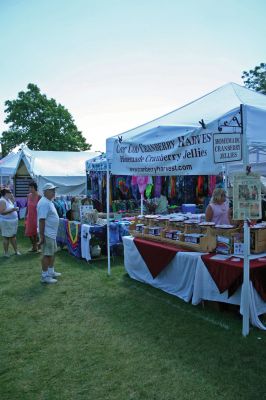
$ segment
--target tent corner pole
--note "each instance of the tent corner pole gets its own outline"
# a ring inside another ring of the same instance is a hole
[[[143,210],[144,196],[142,192],[141,197],[141,216],[143,216]]]
[[[108,276],[112,275],[111,274],[111,270],[110,251],[110,229],[109,231],[110,223],[110,180],[109,161],[107,157],[107,188],[106,192],[107,200],[106,198],[107,210],[107,248],[108,266]]]
[[[242,309],[243,313],[242,324],[242,335],[246,337],[249,333],[249,317],[250,309],[249,311],[250,303],[250,289],[249,285],[250,265],[250,230],[247,218],[245,216],[244,225],[244,254],[243,277],[243,282],[241,294],[242,300]],[[248,163],[248,147],[246,133],[246,121],[245,109],[242,103],[240,106],[241,124],[242,133],[243,139],[242,144],[243,142],[243,166],[245,173]]]
[[[250,293],[249,283],[250,277],[250,267],[249,263],[250,249],[250,231],[247,219],[245,219],[244,224],[244,255],[243,278],[243,282],[241,294],[242,300],[243,317],[242,324],[242,335],[246,337],[249,333],[249,315]]]

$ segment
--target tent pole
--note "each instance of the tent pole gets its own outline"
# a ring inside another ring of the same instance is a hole
[[[242,326],[242,335],[246,337],[249,333],[249,315],[250,293],[249,281],[250,269],[250,262],[249,258],[250,254],[250,230],[247,219],[245,216],[244,227],[244,255],[243,278],[243,282],[241,294],[242,300],[242,309],[243,313]],[[243,160],[244,172],[248,164],[248,147],[246,135],[246,128],[245,119],[243,113],[244,108],[242,104],[240,106],[241,122],[243,142],[242,141],[243,149]]]
[[[228,167],[227,163],[225,164],[223,164],[223,169],[222,167],[223,171],[224,185],[224,187],[227,192],[228,188]]]
[[[109,229],[110,223],[110,212],[109,214],[110,206],[110,177],[109,166],[109,162],[108,158],[106,159],[107,163],[107,185],[106,196],[107,196],[106,200],[107,208],[107,247],[108,265],[108,274],[110,277],[111,273],[110,252],[110,233]]]
[[[250,272],[249,268],[250,268],[249,262],[250,248],[250,231],[247,219],[245,219],[244,224],[244,259],[243,284],[241,293],[242,301],[241,300],[243,313],[242,328],[242,335],[246,337],[249,333],[249,314],[250,292],[249,284],[250,276],[249,278]]]
[[[144,197],[142,193],[141,196],[141,214],[140,212],[141,216],[143,216],[143,203]]]

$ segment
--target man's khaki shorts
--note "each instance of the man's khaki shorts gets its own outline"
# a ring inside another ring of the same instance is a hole
[[[42,252],[44,256],[54,256],[57,250],[57,247],[56,240],[51,238],[47,236],[44,236],[44,242],[42,246]]]

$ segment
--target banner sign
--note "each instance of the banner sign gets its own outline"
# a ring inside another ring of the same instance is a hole
[[[239,173],[234,175],[233,180],[233,220],[256,219],[254,220],[261,219],[262,214],[261,209],[261,186],[260,175],[252,173],[248,175],[245,173]]]
[[[242,160],[242,133],[213,133],[213,141],[214,163],[222,163],[238,161]]]
[[[111,169],[113,174],[129,175],[133,175],[137,176],[142,175],[159,175],[163,176],[172,175],[197,175],[201,174],[212,175],[218,174],[221,170],[221,166],[214,163],[213,146],[213,133],[205,129],[189,131],[183,135],[176,131],[172,130],[171,134],[165,135],[159,126],[153,135],[140,135],[127,141],[116,139],[114,143],[112,165]]]
[[[91,172],[92,170],[93,172],[106,171],[107,169],[107,161],[104,157],[104,159],[96,160],[87,160],[86,163],[86,169],[87,173]],[[109,170],[111,170],[111,164],[109,160]]]

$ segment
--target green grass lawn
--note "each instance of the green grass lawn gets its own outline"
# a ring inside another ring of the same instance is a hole
[[[20,226],[19,237],[19,247],[23,254],[5,259],[0,256],[0,323],[0,399],[27,399],[31,400],[38,399],[144,400],[223,399],[266,399],[266,333],[253,328],[246,339],[241,336],[241,319],[232,312],[220,312],[213,307],[195,307],[163,292],[130,279],[124,270],[122,258],[116,257],[112,266],[112,275],[108,278],[106,261],[95,261],[89,264],[69,256],[65,250],[58,252],[56,267],[63,274],[57,285],[44,286],[40,284],[40,255],[26,254],[30,242],[24,238]],[[2,242],[0,252],[2,256]]]

